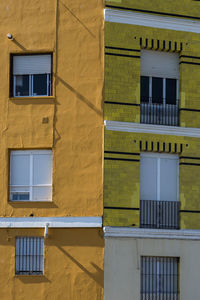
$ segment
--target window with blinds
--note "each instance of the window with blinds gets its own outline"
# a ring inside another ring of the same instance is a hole
[[[140,86],[141,102],[141,123],[155,124],[160,125],[169,125],[178,126],[179,121],[178,116],[179,83],[179,53],[168,53],[159,51],[145,50],[141,50],[141,82]]]
[[[51,74],[52,64],[52,54],[42,54],[40,55],[16,55],[12,56],[12,67],[13,65],[12,74],[12,96],[17,97],[51,96],[52,78]]]
[[[40,237],[17,237],[16,240],[16,275],[42,275],[44,271],[44,238]]]
[[[50,201],[52,198],[52,150],[25,150],[23,151],[17,150],[15,151],[11,151],[10,156],[10,201]]]
[[[179,258],[175,257],[151,257],[145,256],[141,258],[141,300],[159,300],[163,299],[170,300],[178,300],[178,268]]]

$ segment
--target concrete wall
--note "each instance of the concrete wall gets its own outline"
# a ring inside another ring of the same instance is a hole
[[[123,299],[130,300],[140,300],[140,262],[141,256],[164,256],[179,257],[180,267],[179,279],[180,293],[180,300],[199,299],[199,287],[200,283],[199,272],[200,265],[199,256],[199,241],[184,240],[150,239],[118,238],[114,238],[106,238],[105,243],[105,300],[119,300]]]

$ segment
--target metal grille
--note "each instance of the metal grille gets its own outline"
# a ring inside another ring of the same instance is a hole
[[[179,229],[179,210],[180,202],[178,201],[160,201],[144,200],[140,200],[140,227],[143,228],[148,228],[169,229]]]
[[[44,238],[40,237],[17,237],[16,240],[16,274],[21,275],[39,275],[43,274],[44,264]]]
[[[175,257],[176,258],[170,257],[141,257],[141,300],[178,300],[178,265],[179,259]]]
[[[179,111],[178,104],[175,105],[171,104],[161,103],[163,104],[151,103],[146,102],[148,103],[141,102],[140,107],[140,121],[141,123],[150,124],[163,125],[174,126],[178,126],[179,124]]]

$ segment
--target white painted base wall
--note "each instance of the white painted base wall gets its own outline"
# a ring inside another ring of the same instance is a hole
[[[180,300],[200,299],[200,241],[196,240],[175,240],[165,239],[131,238],[105,237],[105,271],[104,275],[105,281],[105,300],[140,300],[140,260],[141,256],[166,256],[179,257],[180,263],[180,272],[179,276],[180,292]]]

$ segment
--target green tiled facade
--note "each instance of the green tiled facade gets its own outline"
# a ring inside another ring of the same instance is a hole
[[[179,54],[179,123],[180,127],[200,128],[200,35],[195,33],[116,23],[106,21],[105,28],[105,92],[104,119],[112,121],[140,123],[140,76],[141,50],[145,48],[157,51],[175,52]],[[180,229],[200,229],[200,139],[191,137],[182,136],[113,131],[105,129],[104,202],[104,226],[122,226],[139,227],[140,189],[140,153],[144,151],[166,153],[179,153],[179,189],[180,211]],[[155,8],[158,13],[175,14],[197,17],[196,9],[200,9],[200,3],[188,0],[182,1],[169,1],[161,5],[159,1],[122,1],[110,1],[105,2],[109,9],[113,5],[115,9],[124,8],[129,8],[140,11],[155,12]],[[166,44],[163,50],[163,40]]]

